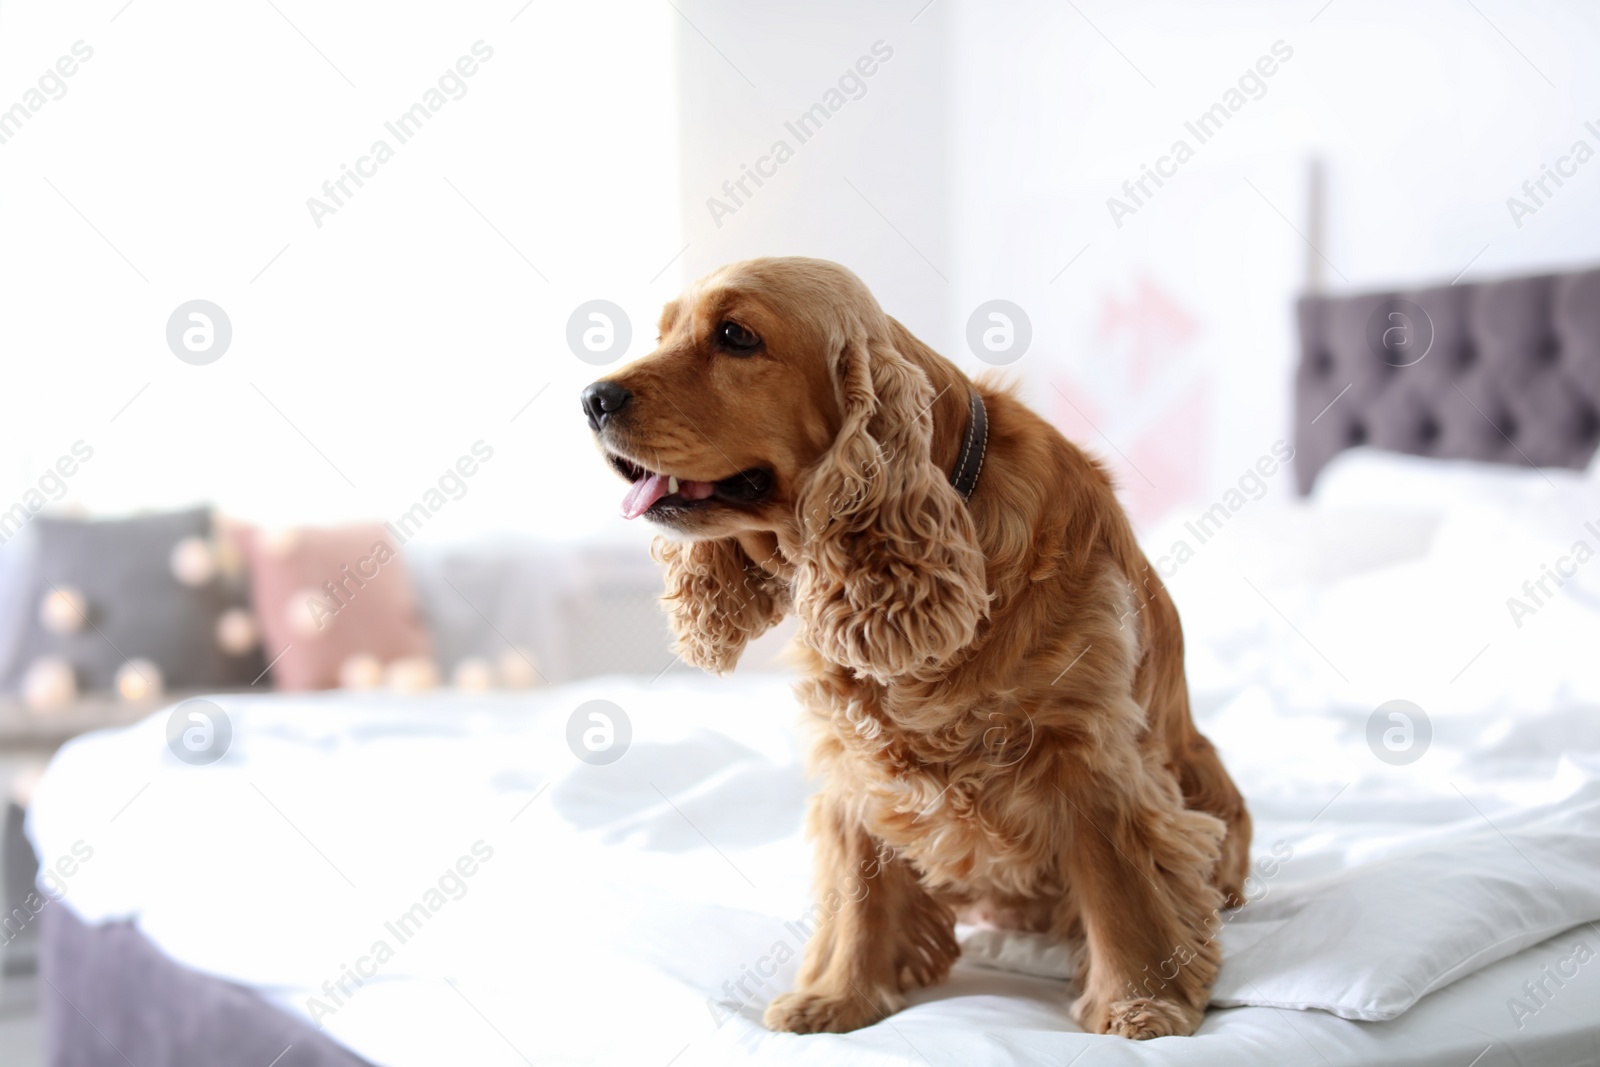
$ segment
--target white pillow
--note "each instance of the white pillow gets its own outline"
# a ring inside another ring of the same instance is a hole
[[[1184,589],[1203,571],[1222,571],[1227,582],[1237,583],[1238,574],[1247,571],[1257,583],[1322,583],[1420,558],[1426,554],[1440,520],[1436,514],[1371,507],[1349,508],[1321,507],[1303,502],[1263,502],[1259,507],[1243,509],[1218,529],[1200,504],[1178,509],[1141,535],[1141,547],[1175,590]]]
[[[1259,860],[1250,903],[1227,916],[1220,935],[1225,960],[1210,1003],[1219,1007],[1244,1006],[1323,1010],[1347,1019],[1378,1022],[1399,1016],[1424,996],[1523,949],[1600,917],[1600,782],[1590,782],[1566,801],[1496,816],[1493,827],[1478,815],[1405,846],[1364,856],[1361,863],[1327,877],[1276,887],[1264,871],[1272,870],[1270,854]],[[1072,978],[1074,956],[1042,935],[981,929],[962,938],[963,958],[977,964],[1034,975]],[[1585,961],[1600,949],[1600,938],[1588,927],[1572,932],[1569,941],[1585,943]],[[1573,946],[1564,940],[1556,944],[1565,958]]]
[[[1405,512],[1443,513],[1460,503],[1515,494],[1530,486],[1582,486],[1591,474],[1563,468],[1540,468],[1467,460],[1430,458],[1363,447],[1339,452],[1318,475],[1310,497],[1320,507],[1351,508],[1385,508]]]

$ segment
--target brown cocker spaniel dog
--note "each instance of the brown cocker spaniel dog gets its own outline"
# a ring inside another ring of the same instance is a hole
[[[1143,1038],[1195,1032],[1219,966],[1217,911],[1242,901],[1251,824],[1238,789],[1190,718],[1178,612],[1140,549],[1104,470],[1002,387],[975,384],[885,313],[857,276],[828,261],[794,258],[749,260],[713,272],[664,308],[656,351],[585,389],[583,406],[611,465],[631,482],[622,510],[662,526],[670,618],[684,660],[716,673],[731,670],[747,642],[794,612],[805,676],[798,687],[821,786],[809,813],[822,922],[807,947],[796,990],[773,999],[764,1018],[772,1029],[803,1033],[852,1031],[901,1008],[905,991],[941,981],[960,952],[952,930],[957,916],[1074,940],[1085,948],[1074,1015],[1087,1031]]]

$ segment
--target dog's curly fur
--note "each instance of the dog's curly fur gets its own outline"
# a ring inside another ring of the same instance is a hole
[[[1086,1030],[1135,1038],[1190,1034],[1199,1026],[1220,961],[1214,932],[1218,910],[1242,900],[1251,824],[1239,792],[1189,715],[1178,612],[1137,544],[1105,471],[1003,387],[969,380],[885,313],[853,273],[823,260],[769,259],[733,264],[703,279],[664,311],[658,350],[610,377],[634,397],[601,428],[600,442],[616,463],[712,482],[751,468],[769,473],[771,488],[760,500],[713,500],[656,518],[679,537],[657,543],[667,570],[668,613],[684,660],[718,673],[731,669],[747,643],[791,612],[799,618],[800,694],[820,788],[810,808],[820,921],[794,991],[772,1000],[767,1025],[792,1032],[848,1032],[899,1009],[907,990],[941,981],[959,952],[951,930],[958,915],[1084,943],[1075,1016]],[[965,437],[970,387],[978,388],[990,415],[986,457],[977,490],[965,504],[947,481]],[[729,352],[717,338],[728,321],[759,337],[759,349]]]

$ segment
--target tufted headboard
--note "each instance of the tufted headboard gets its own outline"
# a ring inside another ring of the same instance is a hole
[[[1600,443],[1600,269],[1581,272],[1356,296],[1305,296],[1297,304],[1301,356],[1296,375],[1296,473],[1300,493],[1308,493],[1320,469],[1337,453],[1358,443],[1410,454],[1542,466],[1583,468]]]

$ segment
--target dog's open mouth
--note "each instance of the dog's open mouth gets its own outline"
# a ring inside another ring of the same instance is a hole
[[[609,453],[608,458],[614,468],[630,481],[631,485],[622,503],[622,515],[629,520],[648,513],[653,517],[666,517],[669,513],[686,511],[719,503],[738,505],[750,505],[762,502],[771,492],[774,482],[772,473],[764,468],[752,468],[716,481],[682,480],[674,476],[653,472],[621,456]]]

